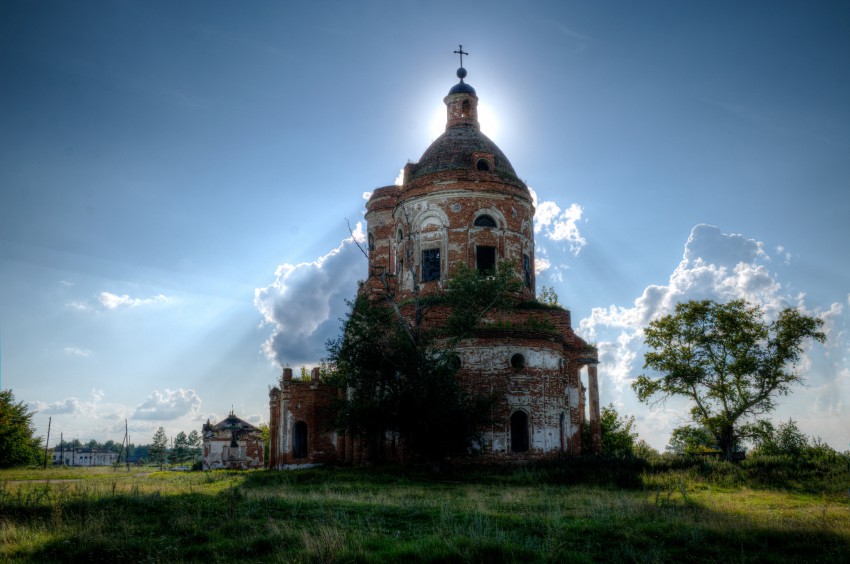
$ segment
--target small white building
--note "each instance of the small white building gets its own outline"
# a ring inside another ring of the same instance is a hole
[[[87,448],[59,447],[55,447],[53,454],[52,461],[54,465],[77,466],[110,466],[118,462],[119,454],[111,451],[100,451]]]

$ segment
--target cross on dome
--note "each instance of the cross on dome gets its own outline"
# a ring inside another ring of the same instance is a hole
[[[469,53],[463,51],[462,46],[463,45],[459,45],[459,50],[454,51],[455,54],[459,54],[460,58],[460,66],[458,69],[456,74],[460,80],[461,83],[463,83],[463,78],[466,78],[467,72],[463,67],[462,59],[464,55],[469,55]]]
[[[462,46],[463,45],[459,45],[459,50],[456,50],[452,53],[459,54],[460,58],[460,65],[461,69],[463,67],[463,63],[462,61],[463,55],[469,55],[469,53],[463,51]]]

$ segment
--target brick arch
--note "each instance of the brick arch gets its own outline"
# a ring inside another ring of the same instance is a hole
[[[507,229],[507,222],[503,213],[494,207],[487,208],[480,208],[473,213],[473,217],[469,227],[473,228],[475,221],[479,216],[488,215],[494,219],[497,225],[497,229]],[[484,228],[478,227],[475,229],[488,229]]]

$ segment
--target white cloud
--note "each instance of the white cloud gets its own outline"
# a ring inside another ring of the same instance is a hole
[[[40,402],[41,401],[30,402],[29,406],[33,410],[45,415],[68,414],[73,414],[80,413],[82,410],[80,402],[77,398],[72,397],[66,399],[50,403]]]
[[[104,395],[103,390],[93,389],[90,393],[90,398],[86,400],[75,397],[70,397],[50,403],[39,401],[29,402],[29,408],[44,415],[66,415],[94,417],[98,417]]]
[[[263,346],[263,351],[280,365],[308,363],[314,363],[324,356],[326,341],[338,335],[340,322],[347,308],[345,300],[353,298],[357,289],[357,280],[365,278],[367,266],[363,255],[354,242],[365,242],[362,224],[357,223],[351,237],[342,241],[339,246],[314,261],[294,265],[286,263],[276,269],[274,282],[268,286],[256,289],[254,303],[263,316],[263,323],[273,327],[272,333]]]
[[[165,389],[163,393],[156,390],[143,402],[136,407],[131,417],[135,419],[148,420],[172,420],[182,417],[192,417],[200,411],[201,399],[194,390],[180,388],[176,390]]]
[[[544,201],[535,206],[536,210],[534,220],[534,231],[553,241],[567,244],[571,253],[577,256],[588,242],[581,234],[577,225],[583,216],[583,208],[575,202],[563,211],[554,201]],[[533,199],[536,201],[536,193]]]
[[[119,295],[104,291],[100,293],[98,300],[103,307],[109,310],[114,310],[121,307],[131,308],[160,303],[167,303],[171,300],[166,296],[161,294],[148,298],[131,298],[128,294]]]
[[[77,347],[69,346],[63,349],[64,353],[71,356],[88,357],[92,356],[92,351],[88,349],[82,349]]]

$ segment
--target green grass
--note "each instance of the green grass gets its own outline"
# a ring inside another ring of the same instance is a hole
[[[534,562],[676,562],[680,561],[755,562],[847,561],[850,556],[850,510],[847,462],[842,459],[812,463],[776,460],[748,461],[739,465],[704,460],[614,461],[589,459],[504,468],[456,467],[438,474],[395,467],[356,469],[322,468],[285,472],[264,471],[183,473],[146,471],[129,474],[98,469],[0,471],[0,559],[40,561],[102,560],[107,561],[417,562],[434,561],[475,562],[525,561]]]

